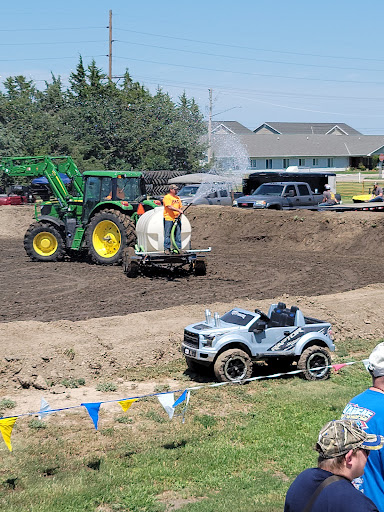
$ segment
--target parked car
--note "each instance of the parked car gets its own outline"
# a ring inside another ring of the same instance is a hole
[[[303,182],[272,182],[261,184],[250,196],[243,196],[234,201],[232,205],[242,208],[267,209],[277,209],[302,207],[317,206],[323,199],[323,194],[314,194],[307,183]]]
[[[182,350],[189,368],[197,372],[203,372],[207,369],[212,369],[218,381],[241,381],[252,377],[253,362],[259,360],[266,361],[273,371],[289,371],[290,366],[296,364],[306,380],[321,380],[329,378],[331,359],[330,352],[335,351],[331,323],[304,315],[296,305],[288,309],[284,303],[271,304],[267,315],[256,308],[254,312],[235,307],[221,317],[216,313],[212,316],[210,311],[206,310],[205,320],[187,326],[184,331]]]
[[[199,205],[205,204],[208,205],[217,205],[232,206],[232,184],[227,182],[222,182],[220,183],[211,183],[191,184],[185,185],[179,190],[178,194],[184,207],[192,203]]]

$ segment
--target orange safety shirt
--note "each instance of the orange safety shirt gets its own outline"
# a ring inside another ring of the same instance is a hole
[[[165,195],[163,200],[164,210],[164,219],[170,221],[174,221],[180,214],[177,212],[170,209],[169,206],[173,206],[173,207],[181,209],[182,207],[182,203],[179,196],[173,196],[170,194],[166,194],[168,195]]]

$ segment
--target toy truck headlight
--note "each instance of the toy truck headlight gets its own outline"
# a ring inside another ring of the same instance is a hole
[[[202,344],[206,347],[212,347],[212,344],[215,339],[215,335],[202,335]]]
[[[334,341],[334,334],[331,327],[329,327],[327,333],[328,337],[333,341]]]

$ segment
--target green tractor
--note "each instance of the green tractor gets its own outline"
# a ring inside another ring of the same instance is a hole
[[[87,171],[82,174],[78,169],[71,158],[67,156],[54,157],[38,156],[36,157],[22,157],[2,158],[0,162],[0,171],[11,177],[42,177],[46,179],[52,192],[54,199],[35,204],[35,214],[36,222],[29,227],[24,238],[24,247],[29,257],[35,261],[57,261],[63,259],[66,254],[74,254],[85,249],[95,263],[106,265],[114,264],[122,260],[124,249],[136,244],[135,226],[139,216],[150,209],[161,205],[160,201],[154,201],[147,198],[144,179],[140,172],[99,171]]]

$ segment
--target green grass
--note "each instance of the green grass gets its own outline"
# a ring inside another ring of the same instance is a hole
[[[370,193],[373,187],[373,181],[365,182],[367,183],[361,182],[363,183],[353,182],[337,182],[337,193],[339,193],[344,204],[352,203],[352,197],[355,195],[365,194]],[[383,182],[379,180],[378,182],[383,186]]]
[[[46,421],[47,428],[31,430],[28,426],[28,419],[21,418],[16,423],[12,439],[14,451],[10,454],[3,443],[0,447],[0,508],[9,511],[57,512],[98,511],[160,512],[172,509],[173,504],[185,512],[208,512],[235,509],[241,512],[273,512],[282,510],[286,491],[290,483],[299,472],[316,463],[316,454],[312,449],[320,429],[329,420],[340,417],[341,411],[350,398],[370,385],[370,377],[361,364],[343,368],[328,381],[308,382],[296,377],[263,381],[242,385],[203,389],[192,393],[184,425],[179,416],[170,421],[156,398],[136,402],[123,417],[118,405],[108,404],[101,407],[98,433],[85,412],[51,415]],[[334,362],[364,359],[378,342],[358,340],[339,343]],[[131,418],[128,423],[115,418],[118,412],[118,418]],[[183,376],[177,371],[175,378],[179,379]]]

